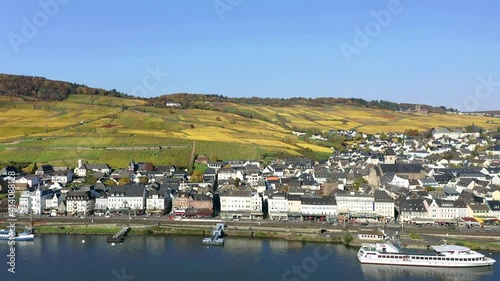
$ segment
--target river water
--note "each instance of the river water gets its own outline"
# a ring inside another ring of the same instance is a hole
[[[418,280],[500,280],[500,257],[500,253],[484,253],[499,261],[492,268],[450,269],[387,266],[375,265],[360,265],[356,257],[357,249],[339,245],[293,242],[282,240],[239,238],[227,237],[224,247],[208,247],[201,244],[201,237],[168,236],[164,237],[128,236],[124,244],[108,245],[105,236],[61,235],[38,235],[33,242],[16,242],[16,274],[8,272],[7,256],[10,252],[6,241],[0,241],[0,280],[39,281],[106,281],[193,280],[214,281],[218,280],[233,281],[256,281],[279,280],[288,281],[311,280],[403,280],[407,281]]]

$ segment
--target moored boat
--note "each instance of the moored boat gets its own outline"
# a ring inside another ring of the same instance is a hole
[[[403,248],[393,241],[385,241],[387,242],[372,244],[363,244],[358,252],[358,259],[361,263],[368,264],[394,265],[415,266],[440,267],[472,267],[489,266],[493,265],[496,261],[478,252],[472,250],[466,247],[454,245],[441,245],[431,246],[426,249],[415,249]]]
[[[31,229],[21,232],[14,231],[12,232],[8,230],[1,229],[0,232],[0,240],[21,241],[30,241],[34,240],[35,235],[34,235],[32,230]]]
[[[213,233],[212,237],[205,238],[202,240],[202,244],[204,245],[208,245],[223,246],[224,244],[224,231],[225,225],[222,223],[218,223],[213,231]]]

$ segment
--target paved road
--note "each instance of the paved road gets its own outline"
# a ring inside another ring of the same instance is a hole
[[[92,223],[92,221],[96,223],[128,223],[129,221],[132,223],[146,223],[177,224],[192,224],[194,225],[215,223],[222,220],[218,219],[190,220],[184,219],[179,221],[171,220],[166,216],[158,218],[154,216],[133,216],[129,217],[125,215],[113,216],[110,219],[103,216],[89,216],[84,218],[76,217],[70,217],[60,216],[56,217],[40,216],[34,216],[33,220],[35,224],[40,223],[51,222],[64,224],[65,223]],[[311,227],[326,228],[343,228],[339,225],[333,226],[326,222],[284,222],[268,220],[243,220],[239,221],[229,220],[224,220],[227,224],[232,225],[247,226],[251,225],[274,226],[281,226],[302,227],[307,228]],[[29,222],[30,218],[26,216],[16,218],[20,222]],[[0,222],[5,221],[7,217],[0,217]]]

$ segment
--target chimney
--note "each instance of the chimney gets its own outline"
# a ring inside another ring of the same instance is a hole
[[[81,168],[83,165],[83,161],[84,160],[80,159],[78,161],[78,168]]]

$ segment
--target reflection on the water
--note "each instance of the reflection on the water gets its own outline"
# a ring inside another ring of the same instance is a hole
[[[377,265],[361,264],[361,269],[366,280],[428,280],[451,281],[464,281],[479,280],[485,276],[493,274],[493,269],[490,267],[468,268],[446,268],[424,267],[401,266],[387,265]]]
[[[268,240],[271,253],[273,253],[273,255],[282,255],[288,253],[288,245],[289,241],[288,240],[274,239],[270,239],[272,240]]]
[[[262,254],[263,244],[264,240],[260,239],[252,239],[237,237],[225,237],[225,243],[223,247],[224,252],[231,253],[235,253],[256,254]]]
[[[288,249],[293,250],[291,249],[295,250],[299,250],[303,248],[303,242],[301,241],[288,241]]]
[[[144,248],[150,255],[155,256],[160,256],[164,253],[165,243],[165,239],[162,238],[164,237],[144,237],[145,245],[144,243]]]

